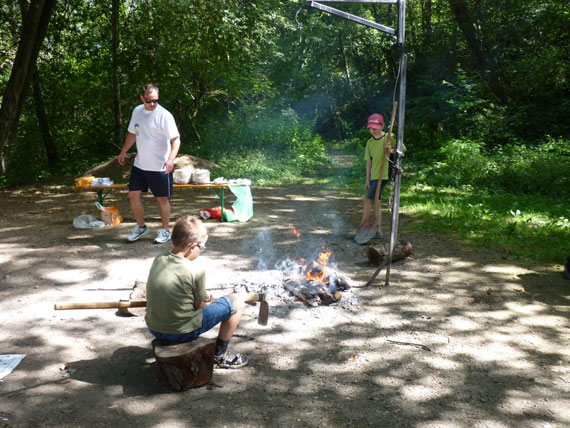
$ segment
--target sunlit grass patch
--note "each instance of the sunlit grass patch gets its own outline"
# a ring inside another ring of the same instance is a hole
[[[420,183],[403,186],[401,196],[401,210],[407,214],[422,220],[409,225],[415,230],[425,233],[434,233],[481,247],[488,247],[510,259],[520,259],[534,263],[560,264],[570,252],[570,203],[543,197],[490,192],[466,186],[456,188],[431,186]]]

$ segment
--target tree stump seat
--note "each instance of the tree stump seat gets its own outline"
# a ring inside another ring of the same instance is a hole
[[[158,339],[152,340],[152,346],[157,365],[158,379],[164,385],[175,391],[182,391],[201,386],[209,382],[212,378],[215,347],[215,340],[199,337],[193,341],[177,344],[166,343]]]

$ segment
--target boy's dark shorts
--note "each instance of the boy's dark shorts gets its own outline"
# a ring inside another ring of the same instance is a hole
[[[375,199],[376,189],[377,188],[378,180],[371,180],[370,182],[370,186],[366,193],[365,197],[370,200],[374,200]],[[379,196],[379,199],[381,199],[382,192],[384,188],[387,184],[389,180],[382,180]]]
[[[167,174],[168,173],[157,171],[146,171],[133,166],[130,177],[129,186],[129,191],[137,191],[148,192],[149,187],[155,197],[170,197],[173,192],[173,179],[172,172]]]
[[[153,335],[159,339],[169,342],[178,343],[188,342],[194,340],[201,334],[211,329],[223,321],[227,320],[235,313],[235,309],[233,301],[230,296],[222,296],[222,297],[203,308],[202,325],[200,328],[188,333],[182,334],[169,334],[157,332],[150,329],[149,330]]]

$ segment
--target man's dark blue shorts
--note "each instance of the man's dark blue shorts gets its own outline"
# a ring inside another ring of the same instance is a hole
[[[172,172],[167,174],[159,171],[145,171],[133,166],[131,173],[129,184],[129,191],[137,191],[148,192],[149,187],[155,197],[171,197],[173,190],[173,181]]]
[[[370,200],[374,200],[375,199],[375,195],[378,182],[378,180],[371,180],[370,182],[370,186],[366,193],[366,198]],[[388,180],[382,180],[379,196],[379,199],[381,199],[382,192],[384,188],[388,182]]]

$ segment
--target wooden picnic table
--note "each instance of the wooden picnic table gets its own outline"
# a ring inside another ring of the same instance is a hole
[[[190,188],[197,189],[208,189],[220,199],[221,207],[221,217],[220,221],[223,221],[224,215],[224,199],[225,195],[224,193],[225,189],[229,187],[228,183],[205,183],[203,184],[173,184],[173,189],[186,189]],[[97,193],[98,202],[102,205],[106,197],[114,190],[128,191],[128,184],[114,184],[107,186],[103,186],[75,187],[74,190],[79,191],[91,191]],[[235,184],[235,186],[242,186],[247,184]]]

